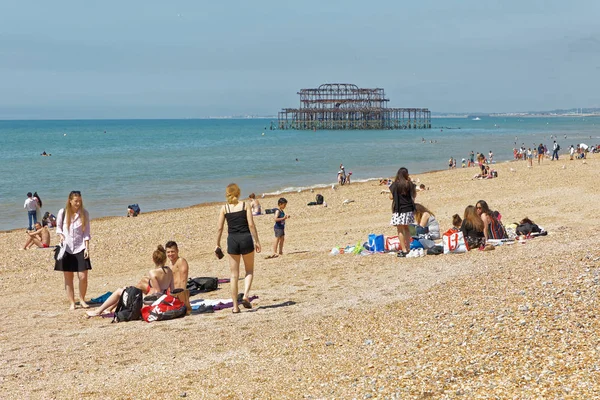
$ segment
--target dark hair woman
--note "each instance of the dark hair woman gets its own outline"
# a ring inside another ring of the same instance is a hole
[[[414,201],[416,194],[415,186],[410,179],[407,169],[403,167],[398,170],[394,181],[390,187],[390,199],[393,200],[392,207],[392,216],[390,225],[396,226],[400,243],[401,251],[397,253],[399,257],[405,257],[408,253],[410,249],[410,240],[409,225],[415,223],[414,213],[415,209],[415,205]]]

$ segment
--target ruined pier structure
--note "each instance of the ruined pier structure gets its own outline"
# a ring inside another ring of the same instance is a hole
[[[390,99],[385,98],[384,89],[380,88],[370,89],[360,88],[353,84],[333,83],[335,84],[324,84],[315,89],[303,89],[298,92],[300,99],[300,108],[285,108],[278,113],[278,129],[314,130],[312,129],[349,130],[356,129],[360,130],[373,129],[431,129],[431,112],[425,108],[387,108],[387,103]]]

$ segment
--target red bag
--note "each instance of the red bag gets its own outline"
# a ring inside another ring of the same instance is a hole
[[[148,322],[167,320],[183,317],[186,313],[186,306],[178,299],[170,295],[163,295],[151,305],[143,307],[141,311],[143,319]]]
[[[385,247],[386,251],[397,251],[401,250],[400,243],[398,236],[389,236],[391,237],[386,237]]]

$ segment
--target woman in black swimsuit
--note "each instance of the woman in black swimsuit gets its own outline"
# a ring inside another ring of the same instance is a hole
[[[233,305],[233,313],[240,313],[238,302],[238,284],[240,260],[243,258],[246,275],[244,281],[244,291],[242,301],[244,308],[252,308],[248,294],[252,284],[254,267],[254,252],[260,253],[261,248],[256,228],[254,224],[251,207],[247,206],[245,202],[240,202],[239,199],[241,192],[239,187],[233,183],[227,186],[225,195],[228,203],[222,207],[219,213],[217,232],[217,251],[220,250],[221,239],[225,220],[227,220],[228,229],[227,248],[231,273],[231,285]]]

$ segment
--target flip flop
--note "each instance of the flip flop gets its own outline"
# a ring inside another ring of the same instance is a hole
[[[237,312],[235,309],[233,310],[232,311],[233,314],[238,314],[242,312],[238,309]]]
[[[252,309],[252,305],[248,299],[242,299],[241,303],[244,308],[248,309]]]
[[[273,254],[269,256],[264,257],[266,258],[264,259],[271,259],[279,257],[279,255],[277,254]]]

